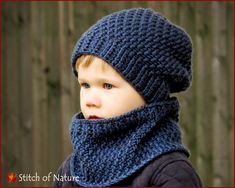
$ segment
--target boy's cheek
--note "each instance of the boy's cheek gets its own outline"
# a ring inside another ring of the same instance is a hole
[[[85,119],[88,119],[88,115],[86,110],[81,106],[81,111]]]

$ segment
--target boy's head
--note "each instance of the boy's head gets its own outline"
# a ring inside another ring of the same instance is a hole
[[[145,102],[142,96],[114,69],[108,64],[101,59],[95,56],[91,55],[82,55],[76,62],[76,70],[78,73],[78,81],[80,85],[80,97],[81,109],[85,118],[87,119],[102,118],[108,118],[118,116],[122,114],[144,105]]]
[[[76,76],[80,73],[80,66],[76,70],[76,63],[78,58],[85,54],[93,55],[103,60],[119,73],[121,78],[129,83],[144,99],[146,103],[151,103],[167,99],[170,93],[182,91],[186,89],[190,84],[192,78],[191,69],[191,64],[192,44],[190,38],[185,31],[172,23],[158,13],[150,9],[136,8],[116,12],[103,18],[85,32],[75,46],[71,59],[74,72]],[[90,66],[95,66],[92,62]]]

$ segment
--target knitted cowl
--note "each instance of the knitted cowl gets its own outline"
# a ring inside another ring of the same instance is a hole
[[[77,184],[81,186],[109,186],[115,184],[133,174],[145,166],[157,157],[163,154],[175,151],[183,151],[189,156],[188,152],[181,143],[181,136],[179,128],[177,124],[179,105],[176,98],[170,98],[169,100],[148,104],[144,106],[117,117],[105,119],[93,120],[86,120],[81,112],[77,114],[72,118],[70,129],[71,139],[73,147],[73,154],[70,163],[71,176],[76,176],[78,180]]]

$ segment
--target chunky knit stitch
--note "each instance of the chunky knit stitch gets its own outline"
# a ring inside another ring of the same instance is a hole
[[[77,58],[83,54],[92,54],[101,58],[114,67],[128,82],[132,84],[135,88],[144,98],[147,103],[163,100],[168,98],[170,92],[177,92],[185,90],[190,84],[192,78],[191,69],[191,60],[192,46],[190,38],[183,29],[175,25],[158,13],[150,9],[138,8],[134,8],[117,12],[116,12],[101,19],[84,33],[75,45],[71,58],[73,70],[76,75],[75,65]]]
[[[72,120],[70,130],[71,137],[73,148],[73,155],[71,159],[70,167],[71,175],[78,177],[77,184],[83,186],[107,186],[112,185],[124,179],[142,168],[158,156],[167,153],[175,151],[182,151],[189,155],[187,151],[181,143],[180,131],[177,124],[179,103],[175,97],[166,101],[154,103],[139,108],[117,117],[107,119],[95,120],[86,120],[81,113],[75,115]]]

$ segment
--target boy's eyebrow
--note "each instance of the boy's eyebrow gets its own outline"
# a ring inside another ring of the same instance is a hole
[[[81,81],[85,82],[86,80],[87,79],[79,78],[78,76],[77,80],[80,81]]]
[[[108,82],[119,83],[120,81],[116,79],[108,78],[98,78],[97,77],[96,82]],[[89,82],[89,77],[88,79],[84,78],[79,78],[78,76],[78,81],[83,82]]]

